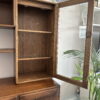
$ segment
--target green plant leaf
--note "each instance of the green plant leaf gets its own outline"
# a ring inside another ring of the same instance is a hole
[[[77,77],[72,77],[73,80],[77,80],[80,81],[84,79],[81,77],[79,77],[75,76]]]

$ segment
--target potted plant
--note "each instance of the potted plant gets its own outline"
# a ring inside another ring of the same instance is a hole
[[[88,83],[89,91],[89,95],[88,99],[91,100],[100,100],[100,48],[97,52],[93,47],[91,57],[91,63],[90,61],[91,64],[90,65],[92,66],[90,72],[89,71]],[[79,74],[79,76],[72,77],[72,79],[82,81],[83,77],[83,70],[82,70],[84,55],[84,51],[74,50],[67,50],[69,51],[65,51],[64,54],[69,55],[69,57],[73,57],[73,60],[75,58],[76,59],[77,58],[78,59],[78,63],[76,64],[75,64],[77,71]]]

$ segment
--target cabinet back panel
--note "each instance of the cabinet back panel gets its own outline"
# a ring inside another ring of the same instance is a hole
[[[19,56],[20,58],[25,57],[30,57],[28,58],[37,57],[46,57],[50,56],[51,46],[51,41],[50,43],[51,39],[49,38],[51,38],[49,34],[45,34],[31,33],[27,33],[19,32]]]
[[[19,11],[18,9],[19,13],[19,17],[18,15],[19,19],[19,22],[18,20],[19,24],[19,29],[24,29],[33,30],[44,31],[48,31],[49,29],[50,24],[49,21],[50,16],[49,18],[50,11],[40,9],[36,8],[27,7],[21,6],[19,6]]]
[[[2,2],[4,3],[0,2],[0,12],[3,12],[1,13],[0,14],[0,24],[8,24],[13,25],[13,6],[12,2],[10,3],[5,2],[7,3]]]
[[[36,60],[32,61],[19,61],[19,74],[32,73],[39,72],[43,72],[47,73],[47,69],[51,66],[49,66],[49,61],[47,60]]]

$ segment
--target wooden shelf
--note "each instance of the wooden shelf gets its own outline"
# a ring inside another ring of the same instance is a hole
[[[12,29],[16,27],[13,25],[1,24],[0,23],[0,28],[5,28]]]
[[[0,53],[13,53],[14,51],[14,49],[0,49]]]
[[[20,29],[17,31],[21,32],[32,33],[39,33],[42,34],[40,33],[45,34],[51,34],[53,32],[45,31],[41,31],[29,30]]]
[[[16,65],[17,63],[16,69],[17,67],[16,74],[16,79],[18,80],[17,84],[29,82],[46,79],[49,78],[52,73],[53,65],[52,61],[53,53],[50,52],[53,50],[53,43],[51,35],[52,35],[54,30],[52,29],[53,27],[54,22],[53,18],[54,16],[53,12],[54,10],[54,6],[55,5],[44,2],[36,0],[20,0],[17,2],[18,8],[18,28],[16,36],[16,49],[18,53],[17,54]],[[50,34],[50,38],[49,36]],[[31,73],[33,74],[30,74]]]
[[[42,72],[38,72],[36,73],[31,73],[23,74],[19,74],[19,78],[18,83],[23,83],[35,81],[48,79],[52,78],[52,76],[47,74],[43,72],[41,73]]]
[[[29,7],[27,6],[32,7],[44,9],[51,10],[54,8],[50,5],[44,4],[43,4],[35,2],[34,3],[30,1],[19,1],[18,4],[24,6]]]
[[[21,58],[17,59],[20,61],[31,60],[42,60],[51,59],[51,57],[37,57],[33,58]]]

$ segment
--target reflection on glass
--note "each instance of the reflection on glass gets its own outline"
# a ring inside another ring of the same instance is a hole
[[[75,80],[82,81],[83,77],[83,73],[84,57],[85,42],[86,34],[87,17],[88,5],[88,3],[82,3],[84,4],[80,4],[67,7],[61,8],[60,7],[59,18],[58,25],[59,23],[58,30],[58,51],[57,51],[58,53],[57,58],[58,56],[57,63],[58,61],[57,66],[57,74],[70,78],[74,79]]]
[[[96,72],[94,73],[99,73],[100,75],[100,14],[99,9],[98,11],[96,7],[94,10],[94,21],[93,28],[92,41],[92,48],[91,52],[92,50],[91,57],[91,63],[92,61],[91,65],[92,71]],[[95,69],[95,70],[94,71],[94,69]],[[99,76],[99,78],[100,78],[100,77]]]
[[[89,98],[91,99],[89,100],[93,100],[95,98],[97,99],[95,100],[99,99],[97,100],[100,100],[100,98],[96,98],[96,97],[99,97],[100,93],[100,13],[98,9],[97,11],[97,7],[94,11],[94,19],[93,30],[92,41],[91,56],[91,60],[90,64],[91,62],[90,66],[91,64],[90,69],[89,76],[88,80],[89,78],[88,83],[90,84],[89,87],[90,91],[92,89],[93,92],[90,92],[90,95],[89,93],[90,97]]]

